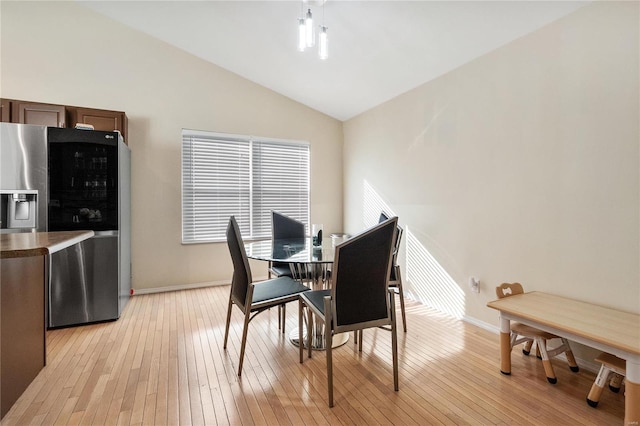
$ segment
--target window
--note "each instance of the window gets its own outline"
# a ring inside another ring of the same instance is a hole
[[[182,129],[182,243],[218,242],[226,240],[226,229],[230,215],[235,216],[245,240],[264,238],[271,236],[271,210],[275,210],[308,224],[309,220],[309,164],[310,152],[308,143]]]

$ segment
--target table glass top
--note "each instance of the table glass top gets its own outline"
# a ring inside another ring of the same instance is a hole
[[[320,247],[312,246],[311,238],[304,239],[286,240],[265,240],[245,243],[245,248],[247,257],[260,260],[285,262],[292,263],[333,263],[335,251],[331,239],[325,239]]]

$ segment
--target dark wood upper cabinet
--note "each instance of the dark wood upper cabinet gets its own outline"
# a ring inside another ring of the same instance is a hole
[[[0,121],[6,122],[41,125],[53,127],[64,127],[73,128],[79,123],[92,125],[95,130],[111,131],[118,130],[123,136],[125,143],[127,143],[127,128],[128,124],[126,114],[121,111],[114,111],[62,105],[50,104],[9,99],[0,99]]]
[[[122,134],[124,139],[126,140],[126,116],[124,112],[84,108],[69,108],[69,114],[70,120],[69,127],[75,127],[75,125],[79,123],[92,125],[95,130],[100,130],[109,131],[118,130]]]
[[[66,110],[65,106],[49,104],[37,103],[18,101],[11,101],[12,108],[11,121],[16,123],[42,125],[56,127],[66,127]]]
[[[0,99],[0,121],[3,122],[10,122],[10,108],[11,104],[9,100],[5,99]]]

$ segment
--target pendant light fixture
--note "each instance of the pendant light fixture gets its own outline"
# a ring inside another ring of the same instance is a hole
[[[327,29],[329,29],[325,26],[321,26],[321,31],[319,35],[319,56],[321,60],[326,60],[328,57],[328,42]]]
[[[315,29],[311,7],[307,7],[306,13],[304,12],[306,5],[310,6],[311,0],[302,1],[301,8],[301,16],[298,20],[298,50],[303,53],[307,48],[314,47],[316,43],[315,38]],[[317,3],[322,5],[322,25],[319,26],[318,45],[319,47],[318,52],[320,59],[324,60],[328,58],[328,39],[327,32],[328,28],[324,24],[324,5],[327,0],[319,0]]]
[[[300,17],[299,21],[298,42],[298,50],[303,53],[306,47],[306,30],[305,19]]]
[[[311,9],[308,9],[305,17],[306,39],[306,47],[314,47],[315,43],[313,19]]]
[[[327,32],[328,28],[324,24],[324,11],[326,0],[322,4],[322,21],[321,30],[319,36],[319,49],[318,53],[321,60],[326,60],[328,57],[328,37]]]

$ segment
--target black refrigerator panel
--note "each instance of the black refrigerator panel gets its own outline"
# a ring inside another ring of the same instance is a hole
[[[48,231],[79,230],[105,231],[118,229],[118,133],[112,132],[54,128],[48,128],[48,162],[49,176]]]

